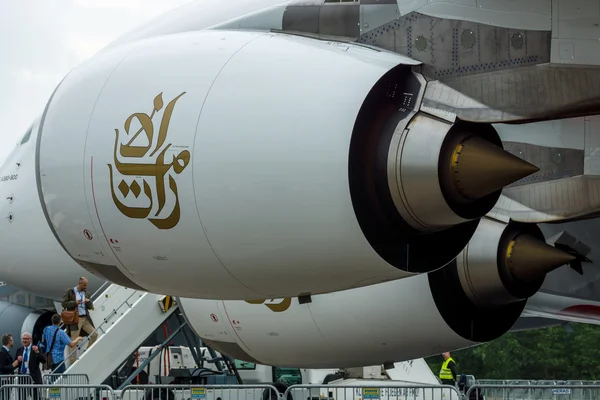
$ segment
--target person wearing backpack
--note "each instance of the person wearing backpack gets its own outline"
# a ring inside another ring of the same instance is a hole
[[[84,338],[80,336],[73,340],[62,330],[60,328],[61,318],[59,314],[54,314],[51,319],[52,324],[44,328],[42,339],[46,353],[46,363],[44,367],[45,370],[49,369],[53,370],[58,367],[53,373],[64,373],[66,369],[64,362],[64,350],[67,345],[71,349],[79,344]]]

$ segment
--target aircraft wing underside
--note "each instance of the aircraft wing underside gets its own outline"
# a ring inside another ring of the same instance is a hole
[[[541,290],[528,301],[523,317],[536,319],[538,327],[544,326],[551,320],[596,324],[600,324],[600,269],[598,265],[600,261],[600,248],[596,239],[600,236],[600,223],[596,220],[572,221],[574,222],[539,224],[549,243],[557,241],[567,242],[581,254],[585,255],[591,262],[582,264],[583,275],[570,268],[564,268],[558,269],[548,274]]]
[[[600,325],[600,303],[542,292],[540,292],[529,300],[525,309],[518,323],[513,327],[512,331],[535,329],[560,324],[564,322],[584,323],[589,324]]]

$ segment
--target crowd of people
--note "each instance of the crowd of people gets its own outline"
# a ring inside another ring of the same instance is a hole
[[[89,337],[88,348],[93,345],[97,337],[89,312],[94,309],[93,303],[87,290],[88,280],[84,277],[80,277],[76,286],[67,289],[63,295],[62,304],[63,310],[61,314],[54,314],[51,318],[51,324],[45,327],[40,340],[37,345],[33,345],[33,338],[31,332],[23,332],[21,336],[22,346],[18,347],[14,357],[11,352],[14,345],[14,338],[8,332],[1,337],[2,347],[0,351],[0,375],[29,375],[33,384],[42,384],[42,371],[50,371],[55,374],[64,373],[66,369],[65,360],[65,348],[69,348],[69,360],[71,364],[76,362],[75,348],[85,339],[80,333],[84,332]],[[37,400],[37,393],[33,392],[33,398]],[[62,323],[67,330],[61,329]],[[0,384],[7,382],[6,378]]]

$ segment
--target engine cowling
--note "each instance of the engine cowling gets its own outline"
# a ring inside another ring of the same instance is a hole
[[[507,332],[519,317],[524,307],[524,302],[509,305],[491,311],[479,312],[471,321],[477,328],[474,335],[462,329],[466,322],[456,316],[450,308],[456,304],[453,290],[450,296],[438,289],[433,290],[427,273],[408,278],[334,293],[312,296],[312,302],[303,304],[289,298],[272,300],[254,304],[242,301],[223,301],[179,298],[179,302],[190,325],[205,344],[232,357],[254,363],[284,367],[311,368],[346,368],[409,360],[467,347],[496,338]],[[448,309],[439,305],[446,302]],[[484,310],[479,307],[471,307],[477,310]]]
[[[148,291],[200,298],[247,299],[329,292],[402,278],[442,267],[453,259],[473,235],[480,217],[489,211],[498,198],[502,186],[535,171],[535,167],[503,151],[497,134],[490,125],[454,124],[418,111],[426,81],[409,67],[417,63],[399,55],[357,46],[273,33],[204,31],[153,38],[125,45],[102,53],[72,71],[55,91],[42,117],[39,145],[39,181],[46,217],[65,250],[85,269],[118,284]]]
[[[538,290],[546,273],[573,259],[571,255],[546,244],[536,227],[508,224],[484,219],[467,248],[449,265],[431,273],[346,291],[313,296],[309,302],[289,298],[263,301],[218,301],[180,298],[179,302],[189,323],[206,344],[232,357],[256,363],[286,367],[321,368],[353,367],[408,360],[459,349],[496,339],[508,331],[521,315],[528,297]]]

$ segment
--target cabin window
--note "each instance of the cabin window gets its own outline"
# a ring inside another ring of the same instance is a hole
[[[291,385],[302,384],[302,378],[301,374],[300,369],[296,368],[285,368],[273,367],[273,382],[279,382],[284,383],[289,386]]]

